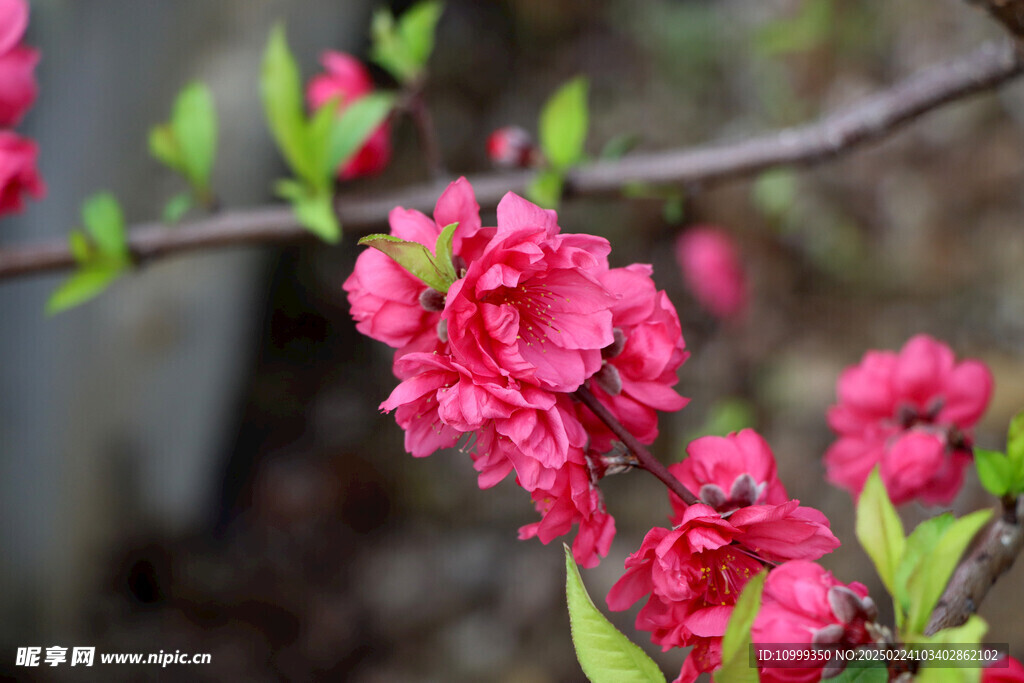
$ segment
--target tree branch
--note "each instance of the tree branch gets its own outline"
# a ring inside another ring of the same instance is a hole
[[[929,68],[864,101],[810,123],[738,142],[716,144],[683,150],[631,155],[615,161],[604,161],[579,167],[569,172],[566,187],[570,196],[614,192],[629,182],[668,183],[708,182],[748,176],[773,166],[810,164],[827,160],[871,140],[882,138],[916,117],[945,104],[1000,85],[1024,71],[1024,60],[1011,43],[986,45],[966,55]],[[130,231],[129,246],[138,263],[184,251],[216,247],[290,242],[310,237],[286,207],[274,206],[226,213],[174,227],[153,223],[137,225]],[[344,195],[338,201],[338,216],[348,232],[360,232],[385,222],[389,211],[398,205],[430,212],[438,195],[437,185],[429,184],[371,197]],[[0,278],[67,269],[75,264],[66,243],[60,241],[0,249]],[[522,192],[532,175],[531,171],[482,175],[470,179],[481,206],[494,206],[507,191]]]
[[[957,567],[933,613],[926,629],[926,634],[933,634],[942,629],[961,625],[977,610],[989,590],[1000,576],[1010,569],[1016,558],[1024,547],[1024,495],[1005,503],[1002,517],[990,525],[975,547]]]
[[[999,22],[1014,36],[1019,40],[1024,40],[1024,0],[967,0],[972,4],[980,5]]]
[[[667,468],[650,453],[611,413],[593,394],[586,386],[581,386],[574,394],[583,404],[611,430],[639,461],[639,467],[651,473],[666,485],[671,491],[688,505],[700,502],[697,497],[669,472]]]

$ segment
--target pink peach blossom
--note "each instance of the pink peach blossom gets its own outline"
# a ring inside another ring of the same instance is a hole
[[[869,626],[877,618],[877,609],[861,583],[843,584],[815,562],[796,560],[779,565],[768,574],[762,596],[762,605],[751,630],[752,642],[762,646],[778,645],[788,648],[805,645],[809,648],[817,644],[851,648],[874,641]],[[800,668],[764,667],[760,668],[760,680],[765,683],[815,683],[820,680],[825,669],[821,665]],[[842,670],[840,664],[834,671]]]
[[[601,285],[600,276],[607,268],[608,241],[591,235],[560,234],[554,212],[542,209],[509,192],[499,204],[497,232],[477,259],[469,263],[465,277],[456,281],[449,289],[442,319],[446,321],[452,356],[471,370],[473,376],[501,376],[535,384],[551,391],[572,392],[601,367],[601,349],[613,343],[611,307],[616,299]]]
[[[38,51],[21,44],[29,19],[29,6],[24,0],[0,0],[0,127],[12,127],[18,124],[35,100],[37,93],[34,70],[39,58]]]
[[[23,194],[29,194],[38,199],[44,197],[46,190],[45,185],[36,168],[37,148],[36,143],[8,131],[0,131],[0,215],[7,213],[18,213],[24,209]]]
[[[1024,666],[1016,659],[1007,655],[1005,656],[994,665],[989,666],[982,671],[981,683],[1024,683]],[[1003,660],[1008,660],[1003,667]]]
[[[745,271],[736,246],[731,236],[723,229],[711,226],[699,226],[688,229],[676,241],[676,258],[686,283],[699,303],[715,316],[723,319],[741,316],[746,307],[748,296]]]
[[[828,480],[858,495],[868,474],[877,465],[881,465],[882,478],[894,503],[900,504],[916,498],[931,504],[949,503],[963,482],[963,469],[971,459],[972,429],[990,401],[993,382],[991,373],[981,361],[965,360],[957,363],[950,347],[926,335],[917,335],[908,341],[899,353],[888,351],[868,351],[860,364],[843,370],[838,383],[838,404],[829,409],[828,422],[839,438],[825,453]]]
[[[338,113],[373,90],[373,84],[369,73],[363,64],[351,55],[334,51],[323,52],[321,61],[326,73],[317,75],[308,83],[306,96],[310,109],[317,110],[333,98],[340,98]],[[379,173],[386,167],[391,157],[390,126],[386,121],[374,131],[360,150],[343,166],[338,169],[338,177],[343,180]]]

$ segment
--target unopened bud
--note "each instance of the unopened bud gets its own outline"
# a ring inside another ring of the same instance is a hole
[[[720,487],[714,484],[705,484],[700,487],[698,494],[701,501],[713,508],[718,510],[726,505],[728,501],[724,492]]]
[[[626,340],[624,332],[618,327],[612,329],[613,337],[613,342],[602,350],[602,359],[610,359],[618,356],[623,351]]]
[[[742,507],[753,505],[759,496],[759,490],[757,484],[752,476],[748,472],[738,476],[733,483],[730,492],[730,502],[738,506]]]
[[[432,288],[427,288],[419,295],[419,302],[422,308],[429,312],[438,312],[443,311],[445,303],[445,294]]]
[[[594,375],[594,379],[599,387],[611,396],[616,396],[620,394],[622,390],[622,381],[617,369],[612,365],[605,363],[598,372]]]
[[[507,126],[494,131],[487,140],[487,152],[490,159],[496,166],[504,168],[525,168],[531,166],[535,153],[535,148],[532,137],[526,130],[517,126]]]

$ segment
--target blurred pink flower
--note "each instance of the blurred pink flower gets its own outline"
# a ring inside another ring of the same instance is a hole
[[[0,215],[8,213],[17,213],[23,210],[23,195],[27,193],[38,199],[44,197],[46,190],[45,185],[37,170],[37,146],[32,140],[26,139],[8,131],[0,131]]]
[[[990,666],[983,670],[980,683],[1024,683],[1024,666],[1016,659],[1007,655],[998,661],[1008,660],[1005,668],[1002,667]]]
[[[856,582],[846,585],[836,580],[832,574],[814,562],[794,560],[772,569],[766,579],[761,606],[751,631],[753,643],[763,646],[778,645],[790,650],[802,644],[810,648],[816,645],[831,645],[849,647],[871,643],[873,638],[868,627],[877,617],[877,610],[863,585]],[[799,668],[763,667],[759,670],[762,683],[817,683],[825,670],[822,665]],[[831,675],[842,669],[840,665]]]
[[[740,317],[746,309],[748,297],[745,271],[737,248],[731,236],[723,229],[711,226],[697,226],[687,230],[676,240],[676,259],[686,283],[699,303],[715,316],[723,319]]]
[[[607,268],[607,255],[611,249],[606,239],[580,234],[560,234],[555,212],[544,210],[509,192],[497,206],[497,232],[477,259],[469,263],[465,277],[456,281],[449,290],[442,319],[446,321],[452,355],[476,376],[509,377],[558,392],[572,392],[602,367],[601,349],[613,343],[611,307],[616,299],[601,285],[600,276]]]
[[[28,24],[29,14],[28,4],[23,0],[0,0],[0,127],[12,127],[18,124],[35,100],[37,93],[34,70],[39,58],[38,51],[20,44]]]
[[[525,168],[531,165],[537,152],[532,138],[528,132],[519,126],[508,126],[495,130],[487,139],[487,151],[489,159],[497,166],[503,168]]]
[[[689,489],[700,492],[702,502],[687,506],[673,496],[673,530],[655,528],[647,534],[640,549],[626,560],[626,572],[607,595],[612,610],[624,610],[645,596],[648,600],[637,616],[636,628],[652,632],[652,641],[666,648],[695,645],[677,681],[693,681],[699,674],[720,666],[720,642],[736,599],[749,578],[770,563],[798,559],[814,560],[839,546],[823,514],[789,499],[777,478],[774,457],[764,440],[750,429],[727,437],[707,437],[694,441],[689,448],[690,458],[669,468]]]
[[[614,342],[602,350],[603,364],[587,384],[595,396],[626,428],[644,444],[652,443],[657,437],[658,411],[678,411],[688,402],[672,388],[678,381],[677,370],[688,357],[676,310],[665,293],[657,290],[651,277],[652,269],[649,265],[635,264],[624,268],[611,269],[600,276],[601,284],[617,298],[611,308]],[[609,451],[614,437],[608,428],[581,404],[578,412],[592,439],[592,448],[602,452]]]
[[[978,360],[967,360],[957,363],[950,347],[926,335],[916,335],[898,353],[887,351],[868,351],[859,365],[845,369],[838,381],[838,404],[829,409],[827,421],[840,438],[825,453],[828,480],[858,496],[870,471],[877,465],[881,465],[881,476],[894,503],[899,504],[915,499],[932,504],[943,504],[951,501],[963,483],[963,468],[971,461],[972,429],[986,408],[992,394],[993,378],[987,367]]]
[[[311,79],[307,87],[307,101],[311,110],[318,109],[334,98],[340,98],[338,113],[342,112],[347,107],[373,90],[373,84],[369,72],[361,62],[350,55],[334,51],[325,51],[321,57],[321,62],[326,72]],[[386,121],[374,131],[361,149],[343,166],[338,169],[338,177],[343,180],[379,173],[386,167],[391,157],[390,126]]]

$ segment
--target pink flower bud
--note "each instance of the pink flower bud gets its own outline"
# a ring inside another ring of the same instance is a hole
[[[306,94],[309,107],[315,111],[333,99],[339,99],[339,114],[354,102],[368,94],[374,89],[370,74],[360,61],[348,54],[328,50],[321,56],[321,62],[327,72],[310,79]],[[374,131],[364,145],[348,162],[338,169],[338,178],[344,180],[379,173],[386,167],[391,157],[390,126],[386,121]]]
[[[23,194],[28,193],[38,199],[45,195],[45,186],[36,168],[37,148],[34,142],[7,131],[0,131],[0,215],[7,213],[17,213],[23,210]]]
[[[508,126],[496,130],[490,135],[487,141],[487,155],[496,166],[504,168],[525,168],[532,165],[536,151],[532,137],[526,130],[517,126]]]
[[[708,226],[690,228],[680,236],[676,243],[676,258],[686,283],[699,303],[715,316],[724,319],[737,317],[743,314],[747,304],[748,296],[745,272],[736,246],[729,234],[720,228]]]

